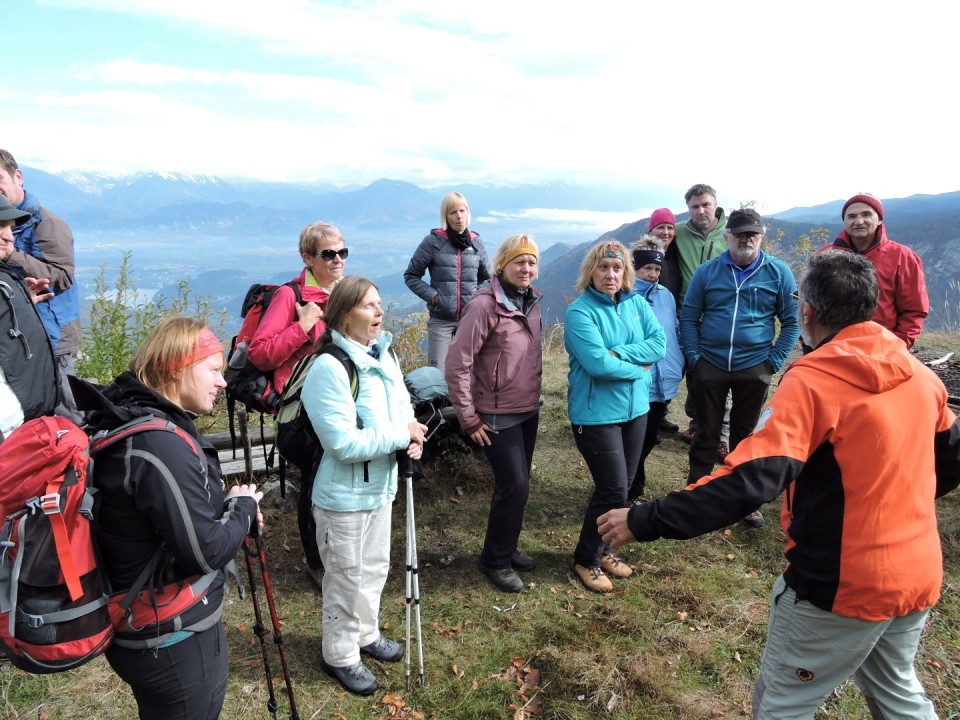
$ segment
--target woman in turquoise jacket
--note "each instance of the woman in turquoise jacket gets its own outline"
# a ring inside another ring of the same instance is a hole
[[[625,504],[629,485],[635,475],[641,451],[649,407],[650,367],[664,357],[666,346],[665,333],[646,300],[633,291],[635,276],[628,250],[618,241],[603,241],[590,250],[584,260],[576,288],[582,293],[566,308],[564,342],[569,357],[568,390],[568,415],[573,427],[574,439],[592,474],[595,488],[588,505],[572,565],[574,572],[587,589],[596,592],[610,592],[613,588],[608,575],[627,578],[633,570],[612,555],[598,533],[596,521],[601,514]]]
[[[343,349],[354,363],[358,377],[358,394],[354,401],[348,371],[331,353],[318,356],[310,370],[303,388],[303,405],[325,450],[313,486],[312,501],[321,558],[326,571],[322,583],[323,607],[322,668],[352,693],[367,695],[377,690],[377,681],[360,657],[363,653],[383,662],[402,659],[403,647],[380,634],[378,619],[381,596],[389,565],[392,502],[397,490],[397,451],[402,451],[415,460],[421,456],[426,427],[416,421],[397,358],[388,349],[393,336],[382,329],[383,315],[378,288],[366,278],[351,276],[338,283],[327,301],[326,328],[317,346],[333,343]]]

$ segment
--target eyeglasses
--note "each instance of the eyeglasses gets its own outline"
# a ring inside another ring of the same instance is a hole
[[[793,291],[790,296],[793,300],[797,302],[802,301],[807,302],[806,299],[801,296],[800,295],[798,291]]]
[[[342,260],[346,260],[350,251],[345,247],[339,250],[327,249],[322,250],[314,254],[315,257],[319,257],[326,262],[332,262],[337,255]]]

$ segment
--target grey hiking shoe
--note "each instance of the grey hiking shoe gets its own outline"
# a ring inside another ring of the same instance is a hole
[[[530,555],[519,551],[517,551],[512,554],[511,561],[511,565],[514,570],[523,571],[533,571],[536,567],[536,561]]]
[[[404,648],[397,642],[380,635],[374,642],[360,648],[360,652],[381,661],[391,662],[401,660],[404,654]]]
[[[522,580],[513,568],[497,569],[488,568],[478,560],[478,567],[490,580],[497,588],[505,592],[516,593],[523,592],[524,584]]]
[[[378,683],[372,673],[361,660],[353,666],[339,667],[331,666],[321,657],[321,666],[324,671],[339,682],[349,692],[359,695],[371,695],[378,689]]]
[[[749,527],[754,528],[762,528],[765,524],[765,520],[759,509],[742,518],[742,522]]]

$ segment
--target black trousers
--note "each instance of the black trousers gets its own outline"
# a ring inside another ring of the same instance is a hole
[[[650,404],[640,458],[633,481],[628,490],[627,497],[628,502],[641,496],[645,489],[646,477],[644,464],[646,459],[658,442],[658,435],[661,423],[666,416],[670,401],[662,402],[651,401]]]
[[[574,552],[574,562],[586,567],[598,567],[603,554],[611,552],[609,546],[602,541],[597,526],[597,517],[612,509],[623,507],[626,501],[628,487],[635,476],[642,449],[648,416],[645,414],[627,422],[594,426],[574,425],[573,430],[575,442],[591,473],[594,484],[594,490],[587,507],[578,543]]]
[[[323,565],[317,545],[316,534],[316,525],[312,511],[312,491],[315,478],[315,469],[300,468],[300,489],[297,500],[297,514],[298,528],[302,546],[308,567],[315,569],[322,569]]]
[[[770,363],[766,361],[742,370],[731,372],[718,368],[701,359],[691,371],[696,375],[696,408],[698,429],[689,451],[690,469],[687,483],[695,482],[713,471],[720,439],[725,405],[728,391],[732,397],[729,450],[733,451],[740,441],[752,433],[766,400],[773,373]]]
[[[510,569],[512,555],[516,551],[521,530],[525,507],[529,494],[530,472],[539,423],[539,412],[520,424],[500,431],[496,434],[488,433],[492,444],[483,448],[493,471],[494,479],[494,490],[488,517],[487,529],[480,560],[484,566],[493,569]]]
[[[130,686],[137,702],[141,720],[214,720],[219,717],[225,697],[228,666],[228,656],[226,636],[221,622],[214,626],[169,647],[152,650],[132,650],[113,645],[105,653],[107,660],[120,678]]]

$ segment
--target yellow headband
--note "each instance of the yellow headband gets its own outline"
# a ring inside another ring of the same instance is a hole
[[[535,256],[539,262],[539,252],[535,244],[528,236],[524,236],[512,251],[507,255],[503,261],[500,269],[507,264],[520,255],[529,254]]]

